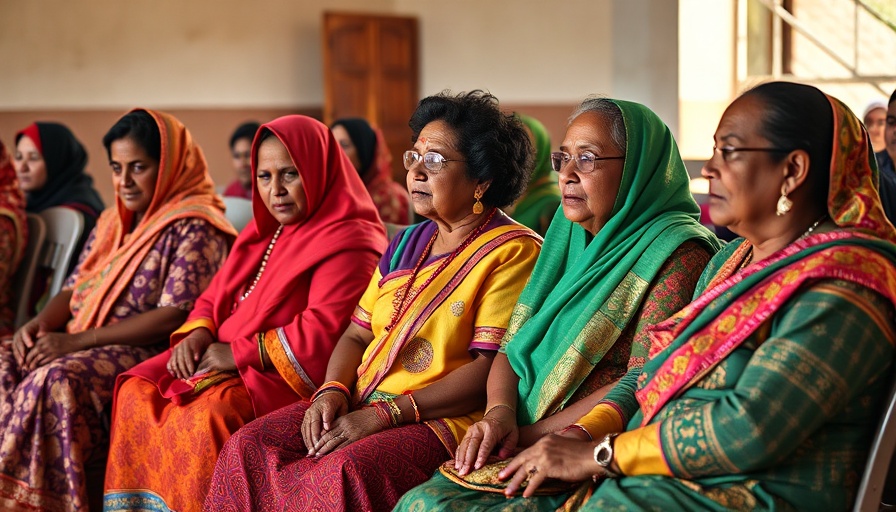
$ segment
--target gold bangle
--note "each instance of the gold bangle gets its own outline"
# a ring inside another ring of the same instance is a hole
[[[262,371],[266,371],[267,369],[264,360],[265,351],[264,348],[264,342],[263,333],[259,332],[256,336],[258,347],[260,363]]]
[[[483,418],[489,414],[492,411],[498,408],[504,407],[511,411],[515,416],[516,412],[514,408],[508,404],[503,403],[499,403],[487,409],[483,415]]]
[[[390,410],[392,417],[394,426],[398,426],[402,423],[403,419],[402,411],[394,399],[391,398],[386,400]]]
[[[415,423],[420,423],[421,419],[419,409],[415,400],[410,391],[404,393],[408,397],[413,409],[415,416]]]

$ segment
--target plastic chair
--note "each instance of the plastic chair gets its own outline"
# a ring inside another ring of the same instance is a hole
[[[17,300],[15,322],[15,328],[20,327],[28,321],[29,304],[33,282],[36,272],[40,253],[40,249],[43,245],[46,235],[46,226],[44,220],[36,214],[27,213],[28,239],[23,257],[15,274],[12,285],[14,296]]]
[[[37,214],[44,220],[47,229],[46,236],[39,262],[40,266],[51,270],[52,276],[48,290],[48,296],[53,297],[60,291],[67,276],[71,261],[76,255],[77,243],[84,231],[85,223],[83,216],[77,211],[66,207],[51,207]]]
[[[887,407],[875,434],[864,473],[859,488],[853,510],[857,512],[868,512],[882,510],[882,496],[896,446],[896,382],[888,395]]]
[[[226,207],[225,214],[226,218],[232,223],[239,233],[253,218],[253,213],[251,200],[237,197],[222,197]]]

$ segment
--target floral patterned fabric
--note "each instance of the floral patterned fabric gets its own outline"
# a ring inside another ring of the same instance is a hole
[[[30,510],[36,508],[49,511],[83,510],[87,508],[87,484],[84,467],[103,462],[108,445],[108,417],[106,408],[111,403],[113,388],[117,375],[164,349],[167,344],[143,347],[113,345],[67,354],[29,373],[20,371],[8,343],[0,346],[0,493],[0,510]],[[228,238],[203,219],[180,219],[163,232],[139,267],[131,284],[115,302],[108,324],[160,307],[168,306],[188,310],[220,267],[227,252]],[[94,238],[92,233],[79,260],[79,265],[92,249]],[[80,270],[77,266],[65,287],[70,288]]]

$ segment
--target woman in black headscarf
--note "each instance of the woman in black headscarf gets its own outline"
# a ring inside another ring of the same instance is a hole
[[[62,206],[70,208],[80,213],[84,219],[85,227],[74,253],[78,255],[105,204],[93,186],[93,179],[84,171],[89,158],[83,146],[66,126],[51,122],[36,122],[18,132],[15,138],[14,166],[20,185],[27,198],[26,211],[30,213],[38,213],[51,207]]]

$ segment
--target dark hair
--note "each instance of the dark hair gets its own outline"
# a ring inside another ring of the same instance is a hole
[[[161,161],[161,138],[159,128],[154,118],[147,112],[143,110],[135,110],[120,118],[109,130],[103,138],[103,144],[107,152],[108,158],[111,159],[111,144],[119,139],[129,138],[138,144],[146,151],[147,155],[157,161]]]
[[[610,132],[611,138],[617,149],[624,155],[626,151],[627,138],[624,121],[621,110],[617,104],[606,98],[595,96],[591,96],[582,101],[569,118],[568,122],[570,123],[581,115],[587,112],[591,112],[596,113],[604,118],[610,126]]]
[[[761,135],[772,143],[772,146],[792,150],[801,149],[809,153],[810,165],[808,178],[811,184],[812,196],[821,201],[827,201],[830,178],[830,170],[833,148],[833,109],[827,97],[818,89],[812,86],[788,82],[770,82],[758,86],[746,92],[742,96],[756,96],[764,105],[766,110],[762,114]],[[769,153],[771,158],[776,158],[780,161],[786,158],[786,154]]]
[[[505,114],[500,110],[495,96],[480,90],[453,95],[448,91],[422,99],[408,122],[413,134],[412,143],[416,141],[422,129],[431,122],[441,120],[454,129],[457,140],[458,150],[466,161],[467,176],[472,180],[493,181],[482,198],[482,202],[491,206],[502,207],[512,204],[526,189],[533,167],[533,158],[530,139],[519,119],[512,114]]]
[[[238,126],[229,139],[229,147],[232,149],[238,140],[248,138],[251,143],[260,127],[260,123],[253,121],[249,121]]]
[[[890,97],[888,102],[888,106],[894,102],[895,100],[896,102],[896,89],[894,89],[894,90]]]
[[[337,126],[342,126],[348,134],[356,150],[360,165],[358,172],[362,176],[366,174],[373,164],[376,153],[377,139],[376,132],[364,118],[343,118],[335,121],[332,125],[331,129]]]

